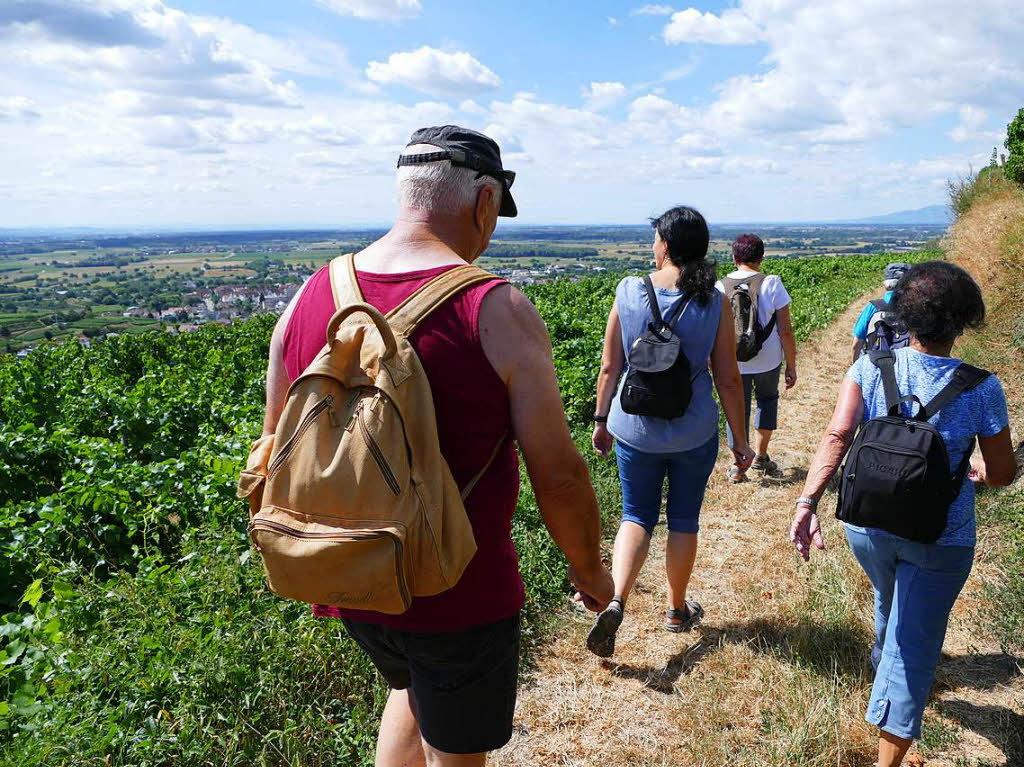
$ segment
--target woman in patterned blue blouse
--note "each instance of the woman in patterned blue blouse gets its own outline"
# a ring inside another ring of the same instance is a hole
[[[913,740],[920,737],[922,716],[934,678],[951,610],[971,571],[975,544],[974,481],[1003,486],[1013,481],[1017,469],[1009,431],[1004,391],[995,376],[989,376],[982,384],[959,395],[929,419],[946,442],[952,470],[958,466],[976,438],[981,452],[971,460],[972,468],[949,511],[947,527],[935,544],[917,543],[878,529],[844,525],[850,547],[874,586],[876,643],[871,658],[876,673],[866,720],[880,728],[878,767],[898,767]],[[895,350],[895,372],[900,391],[927,403],[949,382],[961,361],[950,356],[954,341],[967,329],[983,325],[985,310],[980,289],[967,272],[947,262],[927,262],[911,268],[897,286],[891,302],[898,326],[912,337],[910,347]],[[842,384],[836,409],[810,469],[793,521],[791,540],[806,561],[812,547],[825,548],[816,512],[817,503],[842,461],[861,423],[886,414],[885,396],[880,372],[866,355],[853,364]],[[911,416],[909,404],[903,404],[904,415]]]

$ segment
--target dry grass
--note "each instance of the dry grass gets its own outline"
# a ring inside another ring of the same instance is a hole
[[[876,732],[862,720],[870,688],[871,597],[868,584],[849,552],[837,522],[825,513],[828,550],[809,565],[799,564],[787,539],[792,505],[801,488],[803,474],[830,414],[838,384],[848,365],[849,332],[862,302],[856,302],[831,328],[810,338],[802,348],[800,384],[781,399],[780,429],[772,451],[786,470],[786,478],[731,486],[724,479],[724,456],[713,476],[703,510],[701,543],[691,591],[708,612],[703,625],[689,634],[671,635],[661,628],[664,602],[664,530],[660,527],[619,634],[615,659],[601,662],[583,646],[590,619],[566,609],[563,628],[539,656],[534,674],[521,686],[514,739],[490,763],[503,766],[746,765],[868,766],[874,762]],[[923,748],[931,765],[1024,764],[1024,755],[1003,752],[999,746],[1012,742],[1005,730],[1024,721],[1024,687],[1019,670],[1007,668],[995,648],[973,641],[968,616],[973,592],[971,586],[953,614],[946,659],[939,671],[943,717],[933,707],[927,718],[929,733]]]

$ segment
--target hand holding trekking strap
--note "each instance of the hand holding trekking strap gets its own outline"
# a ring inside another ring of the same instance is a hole
[[[394,356],[397,351],[397,343],[393,332],[387,321],[376,308],[368,304],[362,303],[358,303],[344,306],[334,314],[329,322],[327,332],[327,343],[330,347],[334,342],[343,322],[350,316],[357,313],[363,313],[369,316],[379,333],[385,345],[385,351],[381,356],[381,360],[386,360]]]
[[[490,456],[483,468],[470,480],[460,493],[462,501],[465,502],[475,487],[495,461],[509,434],[507,430],[501,435]]]

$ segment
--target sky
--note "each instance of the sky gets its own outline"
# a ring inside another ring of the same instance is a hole
[[[774,0],[657,4],[603,0],[287,0],[0,0],[0,227],[341,227],[386,224],[395,213],[394,161],[414,129],[451,122],[484,131],[500,143],[505,166],[517,171],[518,223],[639,223],[675,204],[694,204],[713,222],[827,220],[865,216],[945,202],[946,181],[984,165],[1024,100],[1024,4],[1017,0]]]

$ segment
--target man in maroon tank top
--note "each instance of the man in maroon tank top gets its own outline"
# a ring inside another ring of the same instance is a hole
[[[364,649],[392,689],[383,715],[376,755],[376,765],[483,765],[488,751],[501,747],[511,736],[519,664],[520,612],[525,597],[510,529],[519,491],[519,463],[513,439],[508,440],[465,502],[478,550],[456,586],[434,597],[416,598],[406,613],[396,616],[317,605],[315,614],[341,618],[349,634]],[[460,488],[478,472],[503,434],[511,434],[521,449],[546,527],[570,562],[570,577],[579,590],[577,596],[590,610],[601,611],[613,596],[613,584],[600,559],[598,509],[587,468],[571,440],[562,409],[546,327],[530,301],[504,280],[495,279],[466,288],[425,320],[410,338],[431,384],[441,450]],[[355,256],[358,284],[367,301],[386,313],[430,279],[457,265],[474,262],[485,251],[499,216],[516,216],[516,206],[508,190],[515,175],[502,169],[498,144],[482,134],[453,126],[417,130],[398,162],[399,216],[388,233]],[[274,433],[289,386],[322,348],[328,322],[335,308],[326,266],[310,279],[282,315],[271,340],[264,434]]]

